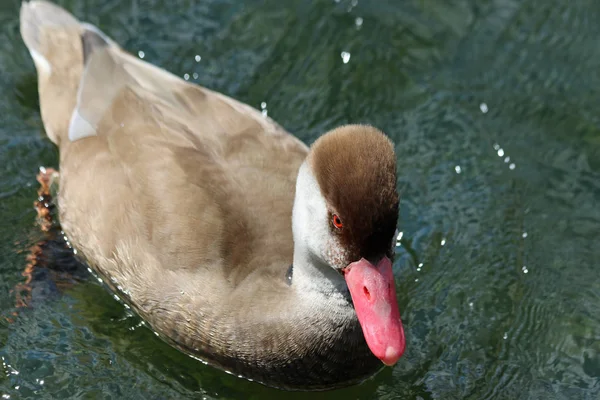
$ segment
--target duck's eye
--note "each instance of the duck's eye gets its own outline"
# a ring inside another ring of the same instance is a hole
[[[334,224],[335,228],[340,229],[343,227],[343,224],[341,220],[338,215],[334,214],[332,220],[333,226]]]

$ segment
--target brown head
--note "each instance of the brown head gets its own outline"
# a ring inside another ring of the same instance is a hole
[[[325,134],[312,145],[309,155],[299,171],[294,205],[293,224],[295,247],[294,264],[309,263],[323,270],[332,269],[343,274],[367,343],[375,355],[387,364],[394,364],[404,351],[404,337],[397,304],[392,269],[393,244],[398,216],[399,199],[396,188],[396,159],[393,143],[380,131],[370,126],[350,125],[338,128]]]
[[[381,131],[369,126],[345,126],[336,129],[323,136],[313,144],[308,161],[310,164],[328,209],[329,227],[345,251],[346,259],[332,260],[340,270],[352,262],[363,258],[375,262],[384,256],[392,257],[391,245],[395,233],[398,216],[398,195],[396,189],[396,159],[392,142]]]

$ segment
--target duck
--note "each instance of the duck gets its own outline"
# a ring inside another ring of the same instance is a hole
[[[337,127],[321,135],[310,147],[256,109],[223,94],[192,83],[132,55],[95,26],[79,20],[54,3],[38,0],[21,3],[20,32],[37,70],[40,113],[46,135],[59,149],[57,206],[60,224],[76,253],[165,343],[214,367],[268,386],[290,390],[324,390],[357,384],[399,361],[405,350],[405,337],[398,304],[393,262],[399,207],[395,148],[388,136],[374,126],[353,124]]]

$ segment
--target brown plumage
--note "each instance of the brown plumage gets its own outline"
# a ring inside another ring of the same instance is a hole
[[[312,146],[309,158],[321,191],[327,202],[332,221],[333,214],[338,215],[344,227],[338,229],[332,225],[332,230],[338,234],[342,243],[350,250],[347,263],[355,261],[361,257],[376,258],[385,255],[392,257],[390,243],[396,228],[399,200],[396,188],[396,159],[393,144],[382,132],[373,127],[352,125],[338,128],[319,138]]]
[[[20,30],[37,66],[42,119],[49,138],[60,147],[60,191],[58,201],[61,225],[83,259],[167,341],[182,350],[222,368],[274,386],[296,389],[322,389],[352,384],[371,375],[383,366],[368,349],[347,291],[311,294],[311,301],[285,277],[293,261],[292,214],[298,170],[309,152],[306,146],[260,112],[233,99],[189,83],[128,54],[94,28],[80,23],[63,9],[41,0],[22,4]],[[341,235],[354,252],[388,253],[398,212],[395,194],[395,163],[391,143],[371,127],[350,127],[326,135],[315,144],[311,159],[326,199],[348,227]]]

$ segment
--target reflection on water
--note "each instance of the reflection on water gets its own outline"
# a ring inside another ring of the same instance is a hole
[[[530,399],[597,399],[600,395],[600,281],[594,264],[600,257],[595,241],[600,234],[600,119],[596,110],[600,99],[600,9],[595,1],[526,0],[336,1],[166,1],[60,1],[79,16],[99,26],[136,55],[190,80],[229,94],[267,113],[309,144],[325,130],[346,122],[369,122],[385,130],[396,143],[402,200],[395,272],[408,345],[400,364],[358,387],[322,394],[291,394],[299,398]],[[81,396],[123,398],[279,398],[280,392],[224,374],[183,355],[163,343],[94,279],[85,279],[85,269],[70,265],[73,282],[58,288],[54,265],[65,266],[60,239],[52,240],[35,225],[36,173],[39,165],[57,166],[57,152],[42,133],[33,65],[18,35],[18,0],[0,4],[0,66],[0,116],[0,346],[0,395],[16,398],[42,396],[60,398]],[[14,288],[23,283],[29,248],[42,241],[46,267],[30,275],[30,308],[18,308]]]

